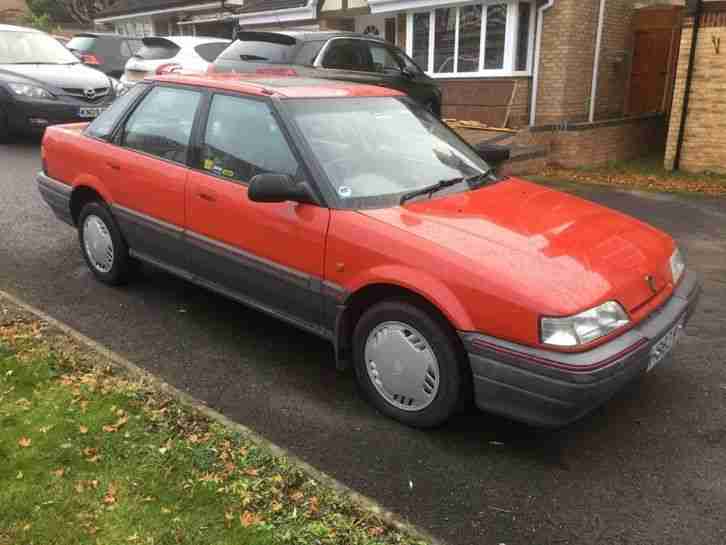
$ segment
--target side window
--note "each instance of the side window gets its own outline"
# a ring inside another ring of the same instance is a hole
[[[374,71],[379,72],[401,72],[401,65],[391,50],[387,47],[385,45],[373,42],[369,42],[370,50],[373,62]]]
[[[210,63],[214,62],[221,53],[227,48],[229,44],[225,42],[217,42],[213,43],[203,44],[195,47],[195,50],[199,56],[203,58],[206,61]]]
[[[298,170],[298,164],[268,104],[261,101],[225,95],[216,95],[212,102],[200,157],[202,169],[218,176],[243,182],[247,182],[257,174],[266,173],[287,174],[295,177]]]
[[[402,51],[396,48],[392,50],[399,59],[403,66],[412,74],[419,74],[424,73],[417,64]]]
[[[331,41],[327,49],[323,63],[323,67],[328,68],[358,71],[373,71],[371,55],[366,43],[362,40],[335,39]]]
[[[200,92],[168,87],[156,87],[149,92],[127,121],[123,132],[122,146],[144,152],[164,159],[181,163],[186,163],[194,120],[200,100]]]
[[[138,84],[131,88],[127,93],[116,100],[97,118],[90,124],[86,130],[86,134],[89,136],[106,140],[110,138],[117,124],[128,109],[147,88],[147,84]]]
[[[323,41],[312,41],[310,42],[305,42],[301,47],[297,54],[295,64],[310,66],[314,64],[325,42]]]

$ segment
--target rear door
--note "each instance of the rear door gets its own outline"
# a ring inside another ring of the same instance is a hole
[[[113,211],[133,252],[168,268],[187,269],[187,263],[183,235],[186,223],[185,194],[188,172],[187,162],[190,152],[191,135],[202,95],[201,91],[179,87],[156,86],[147,93],[122,126],[116,140],[119,145],[112,157],[106,159],[107,176],[114,178],[115,196]]]
[[[238,299],[317,331],[322,329],[322,297],[321,292],[324,263],[325,240],[330,214],[328,209],[319,206],[289,202],[272,204],[251,202],[248,197],[248,183],[258,173],[286,174],[301,179],[304,175],[300,164],[268,100],[236,95],[216,94],[211,101],[207,123],[200,132],[201,143],[196,168],[191,171],[186,195],[187,231],[192,272],[203,282]]]

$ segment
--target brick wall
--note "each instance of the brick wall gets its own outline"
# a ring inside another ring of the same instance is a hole
[[[0,23],[20,23],[23,15],[27,10],[26,2],[23,0],[0,0]]]
[[[687,171],[698,172],[708,171],[726,173],[726,5],[721,12],[712,11],[704,14],[697,44],[690,100],[685,129],[680,168]],[[683,104],[693,33],[693,19],[689,18],[683,31],[666,152],[665,165],[667,169],[673,169],[683,110]],[[720,53],[716,53],[716,47],[712,39],[721,39]]]
[[[632,0],[607,0],[598,79],[598,90],[596,102],[596,119],[615,117],[623,115],[626,101],[627,82],[629,75],[633,33],[632,28],[634,12]]]
[[[632,159],[662,150],[665,140],[666,125],[663,115],[648,115],[635,118],[613,119],[592,124],[584,123],[572,125],[566,130],[544,130],[524,131],[516,136],[515,142],[520,145],[547,145],[549,149],[549,163],[570,168]]]

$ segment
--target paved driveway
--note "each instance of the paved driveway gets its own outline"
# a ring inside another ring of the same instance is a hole
[[[82,262],[73,231],[54,220],[37,195],[33,175],[40,165],[37,142],[0,147],[0,287],[43,309],[299,455],[324,470],[454,544],[676,544],[723,545],[726,541],[726,282],[726,201],[629,194],[587,189],[585,196],[635,215],[675,234],[685,249],[690,263],[702,274],[706,290],[702,305],[672,364],[663,367],[578,424],[555,433],[545,433],[476,412],[459,417],[445,429],[425,433],[406,429],[374,413],[357,395],[351,374],[336,374],[330,348],[318,339],[157,271],[145,270],[142,279],[123,289],[111,289],[94,282]]]

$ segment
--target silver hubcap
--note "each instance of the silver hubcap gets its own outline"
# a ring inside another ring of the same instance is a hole
[[[399,322],[384,322],[371,331],[367,340],[364,354],[368,375],[379,394],[392,406],[405,411],[420,411],[428,407],[434,400],[438,392],[440,381],[438,361],[429,343],[419,331],[407,324]]]
[[[114,251],[113,242],[108,228],[101,218],[94,215],[90,215],[85,219],[83,230],[85,249],[88,259],[96,270],[102,273],[107,273],[112,269],[114,261]]]

